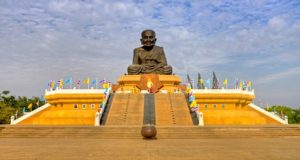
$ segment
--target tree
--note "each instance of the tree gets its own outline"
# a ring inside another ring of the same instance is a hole
[[[204,86],[204,82],[202,78],[201,77],[200,73],[198,73],[198,77],[197,88],[200,89],[204,89],[205,87]]]
[[[190,77],[188,73],[187,76],[187,80],[193,90],[193,85]]]
[[[7,107],[7,106],[5,107],[0,107],[0,124],[9,124],[10,122],[10,117],[13,115],[15,115],[15,109],[11,107]]]
[[[294,109],[293,112],[292,119],[294,123],[300,123],[300,106],[298,109]]]
[[[215,74],[215,72],[213,72],[213,84],[212,89],[219,89],[219,83],[217,78]]]
[[[278,113],[276,114],[283,118],[284,115],[285,117],[285,114],[288,118],[289,125],[290,124],[300,123],[300,108],[296,109],[293,109],[287,106],[282,106],[278,105],[280,106],[273,106],[268,109],[268,111],[272,111],[276,113]]]

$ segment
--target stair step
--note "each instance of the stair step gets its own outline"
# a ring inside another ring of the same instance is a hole
[[[114,139],[138,139],[142,138],[140,133],[141,129],[141,126],[112,126],[90,127],[61,126],[16,126],[4,126],[0,131],[0,138],[79,138]],[[288,126],[275,126],[271,127],[267,126],[253,127],[241,127],[237,126],[233,127],[213,127],[209,126],[207,127],[185,126],[157,126],[157,138],[162,139],[194,139],[217,138],[245,138],[288,137],[300,137],[300,125],[290,127]]]

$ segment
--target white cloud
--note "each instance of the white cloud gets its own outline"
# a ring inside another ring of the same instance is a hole
[[[269,74],[263,77],[259,78],[256,82],[258,84],[262,84],[270,82],[277,80],[281,80],[288,77],[298,75],[300,75],[300,67],[296,67],[294,68],[290,68],[287,70],[282,72],[278,72],[271,74]]]
[[[279,31],[286,28],[286,24],[285,20],[279,17],[273,17],[268,21],[268,25],[271,29],[275,31]]]

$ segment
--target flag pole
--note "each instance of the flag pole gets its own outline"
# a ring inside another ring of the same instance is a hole
[[[72,85],[73,81],[72,83],[72,78],[70,78],[70,89],[72,89]]]
[[[98,78],[96,78],[96,90],[98,86]]]

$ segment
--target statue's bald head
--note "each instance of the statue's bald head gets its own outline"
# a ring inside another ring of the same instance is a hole
[[[155,38],[156,36],[156,34],[154,30],[148,29],[141,32],[141,37],[143,37],[143,35],[147,34],[145,33],[149,33],[152,34]]]
[[[146,47],[154,46],[156,41],[156,36],[155,31],[148,29],[143,31],[142,31],[141,35],[141,39],[140,39],[143,46],[148,46]]]

